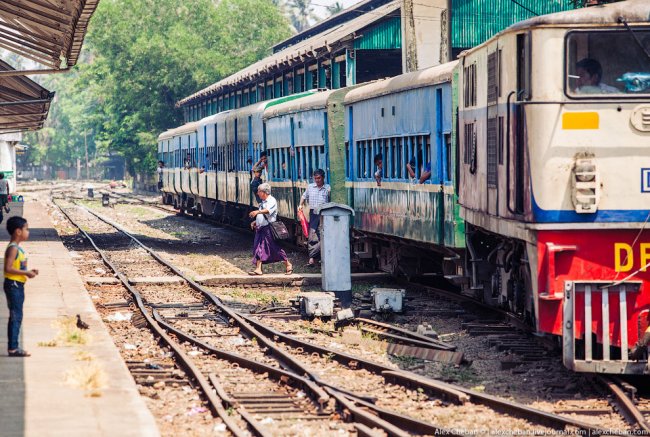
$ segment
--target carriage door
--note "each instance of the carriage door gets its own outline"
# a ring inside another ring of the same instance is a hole
[[[235,118],[234,123],[234,136],[235,134],[232,150],[233,157],[230,170],[232,170],[234,178],[235,185],[234,192],[234,203],[241,203],[240,198],[240,193],[238,173],[239,169],[239,141],[238,122],[238,118]]]
[[[487,170],[486,177],[488,214],[493,215],[498,215],[498,203],[499,199],[498,162],[499,124],[498,104],[499,90],[499,51],[498,49],[493,52],[488,54],[487,65],[487,129],[486,136],[487,142],[486,146],[487,158],[486,156]]]
[[[445,240],[445,225],[447,221],[445,214],[445,207],[446,193],[445,188],[448,172],[449,172],[447,156],[447,145],[446,141],[448,136],[444,133],[443,118],[443,106],[442,89],[438,88],[435,95],[436,103],[436,119],[435,142],[431,145],[435,148],[431,153],[432,161],[432,171],[431,182],[437,184],[441,188],[437,197],[434,221],[436,228],[437,241],[442,244]],[[433,168],[434,161],[437,168]]]

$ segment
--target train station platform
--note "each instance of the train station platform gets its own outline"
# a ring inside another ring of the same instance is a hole
[[[8,313],[4,292],[0,301],[0,433],[3,437],[42,436],[159,436],[154,418],[141,397],[128,370],[85,289],[81,279],[43,206],[36,201],[25,203],[23,216],[28,220],[30,227],[30,240],[24,244],[30,267],[39,269],[39,276],[27,282],[20,345],[33,355],[27,358],[7,357],[7,327]],[[78,314],[89,324],[90,340],[83,346],[48,346],[44,344],[56,338],[59,332],[56,322]],[[85,374],[84,366],[90,366],[104,376],[105,387],[91,392],[74,383],[74,374]],[[8,240],[5,220],[0,226],[1,257]]]

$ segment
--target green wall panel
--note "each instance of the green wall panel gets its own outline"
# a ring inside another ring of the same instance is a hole
[[[354,42],[354,49],[397,49],[401,48],[401,22],[399,17],[394,17],[381,22],[378,24],[363,30],[363,36]]]
[[[480,44],[504,29],[517,22],[531,18],[535,16],[531,11],[541,15],[568,10],[576,8],[570,0],[520,0],[519,2],[523,7],[510,0],[452,0],[452,48],[469,48]]]

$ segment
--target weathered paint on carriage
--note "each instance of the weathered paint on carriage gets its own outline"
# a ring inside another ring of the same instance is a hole
[[[356,87],[350,87],[344,89],[327,91],[280,106],[275,106],[265,111],[266,127],[266,144],[269,155],[269,168],[274,197],[278,200],[280,216],[296,220],[297,207],[300,201],[300,197],[311,181],[311,175],[315,169],[322,168],[326,173],[326,181],[331,187],[331,201],[345,203],[345,150],[344,121],[345,109],[343,103],[346,94]],[[281,173],[282,159],[287,165],[286,171]]]
[[[445,195],[445,245],[449,247],[453,247],[461,249],[465,249],[465,222],[460,215],[460,206],[458,200],[458,189],[459,183],[457,170],[459,163],[459,148],[457,127],[458,125],[458,115],[456,110],[459,101],[458,78],[462,67],[460,63],[453,70],[451,94],[452,121],[451,142],[451,146],[452,154],[451,159],[452,165],[449,170],[450,180],[453,187],[453,194]]]
[[[329,176],[329,183],[331,187],[331,201],[337,203],[345,204],[347,199],[345,183],[345,159],[346,155],[345,144],[345,111],[344,100],[346,95],[354,87],[349,87],[344,90],[333,92],[330,96],[327,103],[327,116],[328,124],[327,128],[328,136],[328,147],[327,164]]]
[[[347,188],[348,200],[355,210],[354,225],[362,231],[400,237],[424,243],[454,248],[463,246],[462,226],[457,226],[457,211],[453,177],[453,157],[455,149],[451,141],[452,127],[452,100],[451,79],[455,62],[358,88],[346,97],[347,118],[347,138],[350,145],[350,158]],[[430,163],[432,176],[423,184],[410,183],[405,166],[412,157],[418,169]],[[383,176],[380,188],[372,176],[377,170],[371,157],[383,151]]]

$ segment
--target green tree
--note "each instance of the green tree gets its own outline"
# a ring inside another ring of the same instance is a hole
[[[92,20],[82,60],[71,75],[49,77],[44,84],[58,92],[45,130],[32,136],[29,141],[34,147],[30,157],[36,163],[46,158],[53,165],[73,165],[83,151],[84,132],[91,132],[92,155],[100,143],[100,152],[108,150],[118,152],[126,158],[128,168],[131,172],[151,170],[155,167],[156,140],[159,133],[182,123],[181,112],[174,107],[176,101],[236,71],[268,54],[269,46],[291,35],[289,24],[271,0],[222,0],[217,4],[212,0],[102,0]],[[40,152],[39,148],[47,148],[47,154]]]

